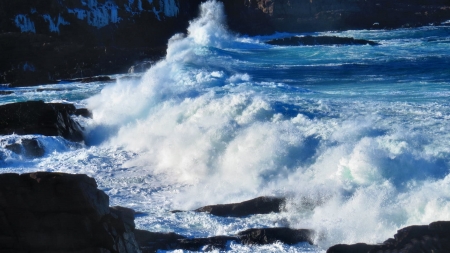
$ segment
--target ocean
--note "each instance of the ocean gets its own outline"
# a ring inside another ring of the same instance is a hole
[[[174,35],[168,42],[167,56],[144,73],[114,75],[115,81],[88,83],[70,82],[20,88],[1,88],[14,93],[0,96],[0,104],[32,100],[75,104],[79,108],[88,107],[93,113],[93,119],[77,118],[86,131],[86,142],[81,144],[70,142],[58,137],[9,135],[0,137],[0,173],[13,172],[54,171],[72,173],[84,173],[95,178],[100,188],[110,196],[111,205],[119,205],[135,209],[139,214],[136,218],[137,228],[158,232],[175,232],[188,237],[204,237],[218,235],[233,235],[248,228],[265,227],[286,227],[315,229],[314,244],[247,246],[229,243],[227,252],[325,252],[328,247],[340,243],[380,243],[392,236],[402,227],[450,219],[450,27],[445,25],[391,30],[360,30],[325,32],[306,34],[350,37],[375,41],[381,45],[301,46],[275,46],[264,44],[267,40],[304,34],[279,34],[251,37],[233,33],[225,28],[226,17],[220,4],[211,1],[202,5],[202,15],[190,23],[187,33]],[[239,202],[260,196],[287,197],[286,211],[240,218],[227,218],[189,211],[205,205]],[[32,159],[15,154],[3,147],[27,137],[35,137],[45,146],[45,156]],[[173,214],[170,210],[188,210]]]

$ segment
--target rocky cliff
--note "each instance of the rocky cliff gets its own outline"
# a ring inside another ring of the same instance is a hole
[[[164,55],[167,41],[174,33],[185,32],[189,20],[197,16],[198,6],[203,0],[53,0],[45,1],[18,0],[14,1],[0,1],[0,82],[16,86],[56,82],[58,80],[126,72],[131,65],[144,60],[156,60]],[[396,1],[380,0],[223,0],[229,27],[236,32],[243,34],[269,34],[275,32],[305,32],[331,30],[409,27],[433,24],[437,24],[450,19],[450,0],[400,0]]]

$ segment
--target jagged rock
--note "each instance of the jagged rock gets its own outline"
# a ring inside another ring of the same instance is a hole
[[[388,253],[392,252],[413,253],[419,252],[424,253],[439,253],[450,252],[450,221],[437,221],[428,225],[410,226],[398,230],[394,237],[387,240],[382,245],[369,245],[361,243],[350,245],[337,245],[330,247],[327,251],[327,253],[348,253],[352,252],[359,253]]]
[[[246,230],[238,233],[238,237],[239,237],[242,244],[271,244],[279,241],[286,244],[294,244],[302,242],[308,242],[309,244],[313,244],[314,231],[307,229],[294,229],[282,227],[278,228],[255,228]]]
[[[282,211],[285,200],[284,198],[270,197],[265,197],[263,196],[250,200],[239,203],[225,204],[214,205],[210,205],[199,208],[193,211],[200,212],[206,212],[217,216],[240,217],[256,214],[265,214],[273,212],[278,212]]]
[[[74,113],[74,115],[79,116],[81,116],[87,118],[92,118],[92,116],[93,116],[91,111],[90,111],[86,108],[79,108],[81,109],[76,109]]]
[[[105,193],[97,189],[97,185],[94,179],[84,175],[74,175],[61,173],[37,172],[24,174],[0,174],[0,249],[10,252],[140,252],[139,247],[135,239],[129,219],[126,223],[117,212],[129,212],[125,209],[116,208],[112,212],[109,207],[109,198]]]
[[[230,236],[214,236],[216,237],[202,238],[198,238],[180,239],[178,240],[179,246],[181,249],[193,251],[199,251],[201,250],[206,251],[219,250],[223,250],[225,249],[228,242],[233,241],[239,241],[239,238]]]
[[[356,39],[347,37],[327,36],[311,36],[306,36],[298,37],[296,36],[287,38],[283,38],[271,40],[266,42],[267,44],[274,45],[290,46],[309,45],[370,45],[374,46],[375,45],[380,45],[376,42],[362,39]]]
[[[377,245],[370,245],[363,243],[358,243],[353,245],[341,244],[335,245],[331,247],[327,250],[327,253],[367,253]]]
[[[75,113],[76,109],[73,105],[51,103],[47,104],[42,101],[29,101],[27,102],[21,102],[3,105],[0,106],[0,134],[5,135],[14,133],[19,135],[32,134],[40,134],[48,136],[61,136],[72,141],[82,141],[83,139],[82,127],[69,116]]]
[[[158,249],[163,250],[167,250],[178,249],[180,245],[178,241],[180,239],[185,239],[186,237],[179,235],[175,233],[165,233],[151,232],[143,230],[136,229],[134,233],[137,241],[143,253],[150,253],[157,252]]]
[[[21,155],[23,154],[26,157],[31,158],[42,157],[45,153],[44,147],[42,145],[37,139],[33,138],[31,139],[21,139],[20,143],[16,143],[10,144],[5,146],[6,149],[10,150],[15,153]]]

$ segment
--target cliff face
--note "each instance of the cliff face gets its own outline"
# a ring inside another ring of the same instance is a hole
[[[189,20],[197,14],[200,0],[181,1],[177,0],[56,0],[44,1],[18,0],[16,1],[0,1],[0,52],[2,56],[0,60],[0,83],[9,83],[13,85],[32,85],[40,83],[50,83],[60,79],[67,79],[126,72],[133,64],[148,59],[157,59],[164,55],[166,42],[172,35],[178,32],[185,32]]]
[[[412,27],[433,24],[437,24],[450,19],[450,0],[433,0],[429,1],[419,0],[401,0],[397,1],[377,0],[242,0],[232,0],[233,3],[226,2],[227,13],[232,17],[229,21],[232,29],[245,33],[254,34],[278,32],[305,32],[335,30],[358,29]],[[234,11],[239,5],[246,7],[239,12]]]
[[[185,32],[189,21],[198,15],[198,7],[202,0],[52,0],[46,1],[17,0],[13,1],[0,1],[0,82],[14,85],[30,85],[53,82],[60,79],[79,78],[96,75],[103,75],[126,72],[131,65],[147,59],[157,59],[164,55],[167,41],[174,33]],[[229,27],[237,33],[253,35],[280,32],[305,32],[331,30],[408,27],[439,23],[450,19],[450,0],[400,0],[396,1],[380,0],[223,0]]]

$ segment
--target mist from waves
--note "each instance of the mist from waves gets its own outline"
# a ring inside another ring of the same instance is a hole
[[[166,59],[155,64],[140,80],[119,79],[116,84],[108,86],[99,94],[89,99],[88,104],[94,115],[93,123],[88,127],[90,144],[121,148],[137,153],[135,157],[124,163],[123,167],[138,168],[142,174],[164,175],[168,182],[186,185],[181,191],[172,195],[175,199],[172,208],[187,209],[209,204],[241,201],[263,195],[288,196],[288,223],[294,228],[312,228],[319,232],[315,242],[323,248],[337,243],[380,242],[391,236],[402,226],[450,219],[450,191],[448,133],[449,127],[443,121],[448,121],[449,110],[433,103],[412,109],[408,103],[336,100],[324,99],[310,91],[277,83],[252,82],[252,75],[234,70],[228,62],[237,60],[219,52],[239,47],[262,46],[250,39],[244,40],[226,30],[222,3],[209,1],[202,4],[200,17],[190,23],[187,35],[178,34],[169,39]],[[430,111],[441,112],[441,118],[425,114]],[[416,116],[424,111],[422,118]]]

